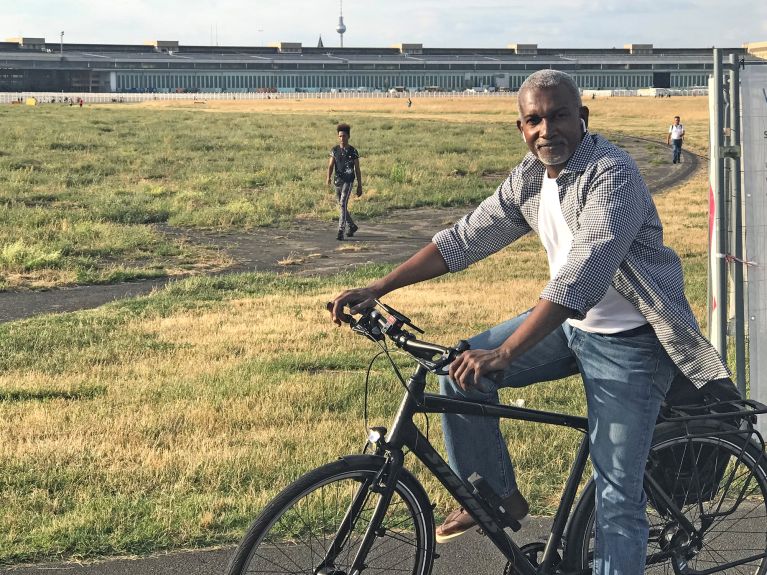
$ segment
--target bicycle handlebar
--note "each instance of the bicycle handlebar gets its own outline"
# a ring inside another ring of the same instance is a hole
[[[446,347],[438,344],[417,339],[413,334],[403,327],[407,325],[422,333],[420,329],[413,325],[407,317],[390,307],[380,303],[376,299],[376,304],[384,309],[384,314],[374,307],[362,312],[358,318],[341,311],[338,315],[339,319],[350,326],[352,330],[375,341],[380,341],[388,338],[397,347],[410,355],[430,371],[438,375],[446,375],[446,367],[459,355],[470,348],[469,343],[462,339],[455,347]],[[327,309],[332,312],[332,303],[327,303]]]
[[[381,307],[386,313],[380,312],[374,307],[364,311],[357,318],[342,311],[338,314],[339,319],[350,326],[352,330],[374,341],[379,341],[389,338],[397,347],[410,355],[420,364],[436,375],[447,375],[447,367],[462,353],[470,349],[470,344],[463,339],[454,347],[447,347],[418,339],[402,326],[407,325],[423,333],[420,329],[413,325],[408,317],[376,300],[376,305]],[[665,421],[685,421],[700,419],[744,417],[754,420],[756,415],[767,413],[767,406],[754,400],[739,399],[728,401],[717,401],[713,403],[669,406],[665,406],[661,419]],[[327,309],[332,312],[333,304],[328,302]]]

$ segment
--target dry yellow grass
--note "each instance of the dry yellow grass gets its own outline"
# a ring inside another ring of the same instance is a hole
[[[268,114],[283,113],[303,113],[307,114],[328,113],[356,113],[368,115],[395,115],[402,118],[414,119],[437,118],[448,120],[467,121],[475,114],[489,115],[502,118],[508,113],[516,113],[516,96],[509,95],[489,98],[431,98],[427,97],[415,99],[413,107],[408,109],[405,100],[397,98],[307,98],[299,100],[274,98],[267,100],[212,100],[207,102],[204,111],[211,112],[264,113]],[[166,100],[164,101],[149,101],[136,105],[150,109],[200,109],[191,102],[182,100]]]
[[[293,253],[290,253],[289,255],[278,260],[277,259],[277,264],[281,266],[290,266],[299,265],[304,262],[304,258],[300,257]]]
[[[404,100],[396,98],[345,98],[331,99],[308,98],[301,100],[275,99],[266,100],[208,101],[203,111],[274,114],[339,114],[392,117],[401,120],[427,119],[463,123],[477,122],[481,123],[498,122],[514,124],[518,118],[516,96],[511,94],[485,97],[420,97],[414,100],[414,106],[408,110]],[[590,128],[594,131],[610,133],[618,132],[665,142],[669,126],[675,115],[680,115],[686,128],[686,145],[700,154],[706,154],[708,147],[708,100],[704,97],[653,98],[649,97],[613,97],[607,98],[585,99],[583,103],[590,109]],[[200,109],[191,101],[148,101],[138,105],[151,109]]]
[[[371,248],[364,242],[355,242],[353,243],[345,243],[337,247],[335,251],[344,253],[355,252],[362,252],[367,251]]]

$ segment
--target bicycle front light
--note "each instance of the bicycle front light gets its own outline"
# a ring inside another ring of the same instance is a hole
[[[368,429],[368,442],[376,446],[385,436],[388,430],[384,427],[373,427]]]

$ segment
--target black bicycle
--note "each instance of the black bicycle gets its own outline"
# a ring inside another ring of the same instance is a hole
[[[374,452],[346,456],[303,475],[274,498],[251,525],[229,564],[228,575],[292,573],[323,575],[356,575],[362,573],[405,573],[428,575],[436,558],[433,507],[421,484],[404,466],[404,452],[413,453],[475,519],[480,529],[508,559],[504,572],[524,575],[583,574],[591,573],[594,515],[594,483],[590,481],[575,502],[588,457],[587,419],[583,417],[517,407],[446,398],[425,392],[427,374],[445,374],[448,365],[469,346],[464,341],[452,349],[417,339],[406,327],[422,333],[406,316],[380,303],[359,317],[343,316],[355,332],[379,344],[406,390],[390,430],[378,426],[369,430],[369,444]],[[767,412],[767,407],[755,401],[739,399],[683,406],[663,407],[644,474],[650,532],[646,572],[700,575],[715,573],[764,574],[767,570],[767,463],[763,439],[754,426],[757,414]],[[519,529],[519,524],[505,512],[498,495],[476,474],[466,483],[455,474],[412,421],[418,413],[452,413],[490,416],[570,427],[583,435],[546,542],[517,546],[510,533]],[[418,362],[411,377],[406,382],[392,358],[387,340]]]

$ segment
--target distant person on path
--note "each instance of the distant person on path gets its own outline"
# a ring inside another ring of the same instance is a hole
[[[362,178],[360,168],[358,151],[348,143],[350,135],[350,126],[346,124],[339,124],[336,129],[340,143],[331,150],[327,173],[327,185],[331,185],[331,178],[335,170],[334,184],[340,212],[339,216],[337,238],[340,241],[344,239],[344,231],[348,225],[348,231],[345,237],[352,237],[358,229],[348,210],[348,203],[355,178],[357,182],[356,193],[358,197],[362,195]]]
[[[623,150],[588,129],[589,112],[571,75],[548,68],[531,74],[519,89],[517,129],[529,152],[490,196],[450,228],[438,232],[429,244],[387,275],[364,287],[346,290],[333,299],[332,319],[340,325],[340,313],[348,304],[353,314],[372,306],[376,300],[397,289],[452,272],[458,272],[535,231],[545,248],[550,270],[549,279],[532,308],[470,339],[470,348],[449,365],[449,375],[439,377],[442,395],[499,403],[498,388],[523,386],[581,374],[588,410],[590,452],[597,495],[593,575],[642,575],[644,570],[648,533],[643,475],[660,406],[675,377],[686,378],[699,388],[711,380],[726,380],[730,375],[717,351],[702,334],[685,294],[681,260],[663,241],[663,227],[652,198],[634,160]],[[450,466],[464,481],[477,471],[503,500],[504,507],[518,522],[526,517],[529,507],[516,482],[514,468],[497,418],[468,415],[444,414],[443,433]],[[463,534],[477,524],[469,512],[459,507],[435,530],[438,543]],[[500,304],[485,297],[488,310]]]
[[[407,105],[409,109],[412,105],[412,101],[410,97],[408,97],[408,100]]]
[[[680,122],[680,116],[674,116],[674,123],[670,126],[667,137],[667,144],[673,146],[672,161],[673,164],[680,163],[683,140],[685,133],[684,127]]]

